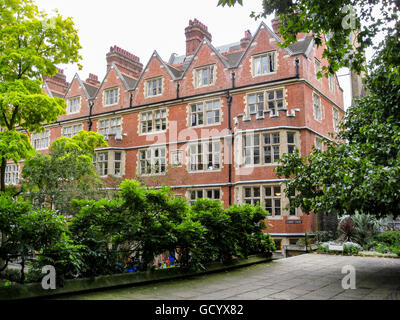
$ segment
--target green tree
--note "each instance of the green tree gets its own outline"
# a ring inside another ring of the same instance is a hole
[[[21,277],[20,282],[24,284],[25,278],[25,268],[27,259],[32,256],[37,252],[46,248],[50,248],[55,245],[58,241],[64,237],[67,231],[66,226],[67,224],[64,218],[47,209],[33,211],[30,204],[19,199],[15,201],[8,197],[0,196],[0,231],[2,238],[0,249],[0,259],[4,261],[3,270],[7,267],[8,262],[12,259],[21,259]]]
[[[94,199],[98,199],[102,194],[99,190],[103,185],[96,173],[93,163],[93,158],[96,148],[104,147],[108,145],[103,136],[98,133],[82,131],[72,138],[62,137],[54,141],[49,148],[50,152],[48,155],[38,154],[25,162],[22,172],[23,182],[22,186],[28,197],[36,206],[40,207],[49,206],[67,215],[74,213],[73,208],[70,204],[72,199],[80,199],[85,198]]]
[[[370,75],[366,77],[368,94],[364,97],[356,101],[355,105],[346,112],[339,137],[345,142],[335,142],[324,140],[328,148],[325,152],[317,150],[305,157],[301,158],[296,155],[287,155],[283,157],[281,166],[276,170],[279,177],[288,179],[287,186],[287,194],[296,190],[295,205],[307,212],[313,211],[319,213],[337,213],[341,215],[351,215],[357,213],[369,214],[380,217],[392,215],[396,218],[400,211],[400,196],[399,192],[400,178],[400,86],[398,71],[392,67],[392,55],[388,64],[388,51],[391,55],[398,50],[400,45],[398,37],[397,44],[393,47],[394,38],[388,38],[387,44],[377,55],[371,64]]]
[[[0,191],[5,191],[5,170],[7,161],[11,159],[15,162],[30,156],[32,149],[26,134],[45,130],[43,124],[55,122],[59,116],[65,113],[65,100],[58,98],[52,98],[43,93],[41,87],[43,75],[54,76],[57,72],[56,64],[65,64],[78,62],[80,58],[79,51],[80,47],[77,31],[71,18],[64,18],[58,14],[50,20],[46,13],[40,11],[32,0],[0,0],[0,132]]]
[[[329,68],[324,67],[322,71],[336,72],[342,67],[349,67],[358,72],[363,71],[365,60],[364,52],[366,48],[373,46],[375,36],[382,31],[389,34],[396,29],[393,22],[398,20],[398,12],[400,8],[400,2],[396,0],[383,1],[379,0],[332,0],[328,1],[314,0],[261,0],[263,9],[261,13],[252,12],[251,16],[258,19],[274,13],[281,19],[282,23],[279,30],[284,40],[283,46],[286,47],[295,42],[297,33],[313,33],[314,42],[319,46],[323,43],[323,35],[327,35],[326,47],[323,54],[329,61]],[[218,6],[233,6],[237,4],[243,5],[243,0],[218,0]],[[356,38],[352,40],[350,35],[355,31]],[[379,42],[375,42],[376,48],[382,47]]]

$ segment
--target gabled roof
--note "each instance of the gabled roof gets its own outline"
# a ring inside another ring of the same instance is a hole
[[[88,93],[91,92],[91,94],[94,90],[92,88],[88,88],[93,86],[88,85],[81,80],[77,72],[66,90],[66,94],[62,97],[65,98],[69,91],[75,79],[77,79],[78,82],[85,94],[86,98],[90,100],[91,98],[95,97]],[[87,87],[88,86],[90,87]],[[97,94],[97,91],[96,92]]]
[[[91,84],[84,83],[83,84],[85,87],[87,92],[90,97],[90,99],[94,98],[97,92],[98,88],[95,86],[89,85]]]
[[[299,40],[295,43],[289,46],[289,48],[292,52],[292,56],[296,55],[305,54],[307,57],[314,45],[313,37],[312,36],[308,36],[303,39]]]
[[[117,75],[121,80],[128,91],[133,90],[135,87],[138,81],[138,80],[121,73],[118,68],[115,64],[116,63],[112,62],[110,67],[105,76],[103,79],[103,80],[98,88],[96,86],[96,91],[94,95],[93,94],[93,98],[97,96],[98,93],[103,86],[106,79],[107,79],[108,75],[113,68],[117,74]]]
[[[142,72],[138,80],[137,81],[134,89],[136,89],[140,82],[144,76],[145,72],[153,59],[155,58],[159,60],[163,67],[165,68],[172,79],[172,80],[176,80],[180,79],[182,74],[182,70],[179,70],[179,69],[164,62],[157,52],[156,50],[155,50],[152,55],[145,67],[144,67]]]
[[[247,52],[262,28],[264,28],[274,37],[277,42],[281,43],[283,42],[281,38],[262,21],[256,32],[245,49],[241,50],[240,42],[237,42],[215,47],[205,38],[193,56],[179,56],[175,54],[172,54],[169,60],[169,64],[181,69],[185,73],[201,46],[206,42],[207,42],[224,64],[229,68],[237,68],[244,56]],[[292,56],[303,54],[308,56],[314,44],[313,38],[309,36],[299,41],[284,49]]]
[[[51,98],[57,97],[60,98],[64,98],[65,96],[64,94],[54,91],[50,90],[50,89],[46,81],[43,82],[44,90],[45,88],[48,94]]]
[[[181,76],[178,80],[182,79],[185,75],[190,66],[201,49],[204,45],[208,45],[211,49],[221,61],[227,68],[231,68],[227,58],[224,57],[211,43],[207,38],[204,38],[203,40],[195,52],[193,56],[187,57],[183,66],[182,65],[183,72]]]

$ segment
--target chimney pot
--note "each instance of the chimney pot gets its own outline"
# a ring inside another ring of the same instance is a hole
[[[247,47],[251,40],[252,36],[250,31],[248,30],[245,31],[245,36],[240,42],[241,48],[245,49]]]
[[[186,42],[186,56],[190,56],[194,54],[197,49],[204,39],[205,38],[209,40],[210,42],[212,41],[212,37],[208,30],[208,27],[195,18],[194,20],[189,20],[189,26],[185,28]]]
[[[121,73],[125,74],[132,77],[137,78],[139,77],[143,69],[143,65],[140,62],[139,58],[128,51],[119,47],[116,45],[110,48],[110,52],[106,55],[107,63],[107,72],[111,68],[112,62],[117,66]]]

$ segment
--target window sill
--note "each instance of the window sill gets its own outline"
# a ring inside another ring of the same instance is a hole
[[[194,174],[199,173],[211,173],[220,172],[223,170],[221,169],[217,169],[215,170],[206,170],[192,171],[188,170],[188,173]]]
[[[166,133],[168,129],[164,130],[158,131],[143,133],[140,133],[139,136],[144,136],[155,135],[163,133]]]
[[[279,220],[277,221],[282,220],[283,220],[283,216],[268,216],[267,219],[270,220]]]
[[[202,128],[206,127],[219,126],[223,123],[220,122],[218,123],[210,124],[198,125],[194,126],[190,125],[189,128]]]
[[[158,97],[160,97],[164,94],[159,94],[157,95],[145,96],[145,99],[153,98]]]
[[[273,75],[277,74],[277,71],[275,71],[273,72],[261,74],[253,75],[253,79],[254,78],[266,76]]]

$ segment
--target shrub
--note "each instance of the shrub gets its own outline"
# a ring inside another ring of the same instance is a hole
[[[374,241],[371,241],[368,245],[368,249],[375,249],[377,252],[382,253],[393,253],[399,255],[400,255],[400,231],[389,231],[379,234],[374,237]]]
[[[349,255],[357,255],[359,253],[360,249],[361,248],[357,245],[349,244],[344,244],[344,248],[343,253]]]
[[[247,204],[245,205],[233,205],[225,211],[231,220],[231,226],[233,230],[235,239],[237,240],[237,246],[236,255],[242,257],[246,258],[251,254],[271,254],[272,251],[275,251],[275,244],[271,237],[263,232],[266,228],[264,221],[267,218],[268,212],[263,209],[259,206],[252,206]]]
[[[338,229],[341,240],[347,241],[351,241],[356,242],[363,246],[368,244],[379,232],[379,228],[381,224],[380,221],[371,215],[363,214],[355,214],[352,216],[346,216],[340,221]]]
[[[395,245],[400,244],[400,231],[389,231],[382,233],[375,236],[374,239],[375,241],[385,243],[389,245]]]

